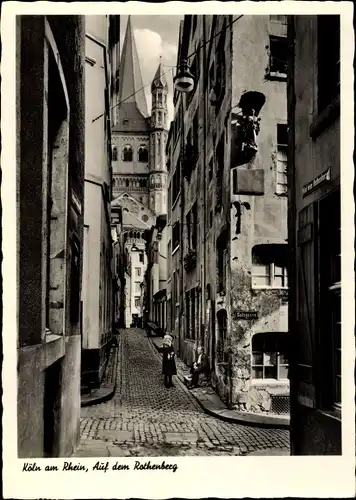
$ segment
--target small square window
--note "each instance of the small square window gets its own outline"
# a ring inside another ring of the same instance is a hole
[[[266,288],[270,287],[275,288],[288,288],[287,263],[287,245],[270,245],[258,245],[252,249],[252,288]]]
[[[251,369],[252,378],[257,379],[269,379],[284,380],[288,378],[288,355],[287,357],[288,343],[286,333],[272,333],[257,333],[252,338],[252,346]]]

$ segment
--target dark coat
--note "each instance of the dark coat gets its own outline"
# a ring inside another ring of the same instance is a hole
[[[191,372],[195,371],[197,373],[208,373],[209,369],[209,363],[207,355],[204,352],[202,355],[201,361],[197,368],[195,370],[194,368],[194,364],[192,365]]]
[[[168,347],[168,346],[162,348],[163,357],[162,362],[162,374],[165,375],[175,375],[177,374],[175,361],[175,356],[173,347]],[[171,355],[171,357],[168,356]]]

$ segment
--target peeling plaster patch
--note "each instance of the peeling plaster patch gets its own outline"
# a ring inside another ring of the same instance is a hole
[[[275,313],[280,310],[282,302],[286,299],[288,292],[284,290],[255,290],[251,288],[251,272],[245,267],[231,271],[231,346],[234,361],[232,370],[233,400],[237,409],[258,412],[268,412],[271,407],[271,396],[267,387],[251,386],[251,343],[252,335],[272,324],[279,315]],[[235,320],[232,313],[236,310],[250,311],[257,310],[259,316],[257,320]],[[280,325],[276,325],[276,332]]]

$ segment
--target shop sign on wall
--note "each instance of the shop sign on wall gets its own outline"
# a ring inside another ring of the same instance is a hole
[[[256,311],[234,311],[233,314],[233,318],[236,320],[254,320],[258,319],[258,312]]]
[[[331,178],[331,171],[330,166],[327,170],[315,178],[310,182],[306,184],[302,187],[302,193],[303,197],[307,196],[310,193],[323,183],[329,181]]]

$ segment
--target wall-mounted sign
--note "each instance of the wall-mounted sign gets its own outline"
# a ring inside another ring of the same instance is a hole
[[[233,316],[234,319],[237,320],[254,320],[258,319],[258,312],[256,311],[234,311]]]
[[[321,184],[330,180],[331,178],[331,171],[330,166],[327,170],[315,178],[310,182],[306,184],[302,187],[302,193],[303,197],[306,196],[314,190]]]

